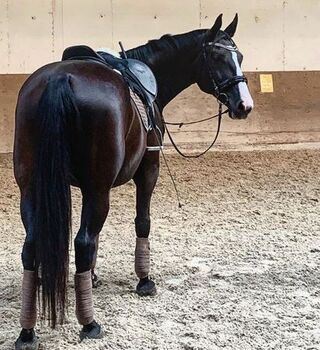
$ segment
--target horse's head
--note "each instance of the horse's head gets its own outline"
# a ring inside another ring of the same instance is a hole
[[[247,85],[247,81],[242,72],[240,67],[242,62],[243,57],[232,39],[237,27],[238,19],[237,14],[229,26],[223,31],[220,30],[222,25],[222,14],[216,20],[212,28],[205,33],[199,58],[197,64],[198,77],[197,82],[201,90],[207,93],[212,94],[216,97],[229,108],[229,114],[232,119],[242,119],[246,118],[253,108],[253,101]]]

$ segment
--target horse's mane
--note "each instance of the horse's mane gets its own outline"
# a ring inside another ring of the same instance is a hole
[[[195,30],[184,34],[172,35],[168,34],[164,35],[159,39],[150,40],[146,44],[132,49],[127,51],[128,57],[140,60],[148,64],[152,67],[157,63],[164,58],[169,59],[174,58],[179,50],[180,54],[182,52],[187,55],[190,54],[190,47],[195,47],[200,43],[200,39],[207,30],[199,29],[201,30]]]

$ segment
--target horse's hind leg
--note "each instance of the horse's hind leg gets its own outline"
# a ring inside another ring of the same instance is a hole
[[[154,154],[145,156],[139,167],[139,168],[134,177],[134,181],[136,185],[136,213],[135,226],[136,234],[135,265],[135,271],[140,280],[137,286],[137,293],[141,296],[155,295],[156,291],[155,283],[149,278],[150,254],[149,242],[148,238],[150,231],[150,207],[151,197],[159,175],[159,154]]]
[[[22,252],[22,261],[24,269],[24,272],[22,288],[22,303],[20,321],[22,328],[20,335],[15,344],[15,349],[20,350],[25,349],[34,350],[38,349],[39,344],[34,332],[34,327],[36,323],[36,319],[37,311],[36,306],[37,274],[35,270],[37,269],[35,258],[35,239],[33,233],[33,211],[32,194],[25,190],[21,190],[21,216],[26,232],[26,236]]]
[[[75,281],[76,303],[76,314],[79,322],[83,327],[79,338],[102,338],[102,331],[100,325],[94,320],[93,313],[92,286],[92,278],[91,271],[96,250],[96,240],[98,235],[102,228],[108,213],[109,207],[109,192],[99,192],[101,191],[89,192],[83,191],[83,204],[81,218],[81,227],[75,239],[75,254],[76,270]]]

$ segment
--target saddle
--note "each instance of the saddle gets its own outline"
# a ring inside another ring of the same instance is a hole
[[[78,46],[72,46],[65,49],[63,53],[62,60],[93,60],[104,64],[111,68],[120,72],[130,89],[134,94],[139,96],[143,103],[147,112],[148,126],[145,125],[145,120],[144,123],[147,131],[156,128],[154,106],[154,102],[157,96],[157,83],[154,75],[150,68],[144,63],[136,59],[120,58],[114,56],[108,53],[101,51],[97,52],[85,45]],[[141,116],[141,106],[138,110]],[[133,99],[136,105],[137,105],[136,99]]]

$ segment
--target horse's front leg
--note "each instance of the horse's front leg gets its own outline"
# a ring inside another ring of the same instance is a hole
[[[146,154],[139,167],[134,177],[134,181],[136,185],[136,216],[135,223],[136,237],[135,260],[135,272],[140,280],[136,288],[137,292],[140,296],[147,296],[156,294],[156,287],[154,282],[149,278],[150,262],[150,250],[149,239],[148,239],[150,231],[150,207],[151,197],[159,175],[159,151],[152,154]]]
[[[83,205],[81,217],[81,227],[75,239],[75,255],[76,269],[75,282],[76,304],[76,314],[78,321],[83,327],[80,333],[81,340],[85,338],[97,339],[102,337],[103,333],[99,324],[94,319],[93,301],[92,292],[92,269],[97,249],[96,244],[98,236],[103,226],[109,210],[109,193],[101,190],[97,193],[83,191]]]

